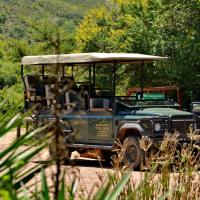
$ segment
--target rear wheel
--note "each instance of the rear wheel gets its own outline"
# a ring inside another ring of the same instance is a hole
[[[122,161],[123,165],[124,165],[130,168],[135,169],[139,169],[141,165],[143,158],[143,152],[139,145],[138,138],[136,137],[128,137],[124,140],[122,148]]]

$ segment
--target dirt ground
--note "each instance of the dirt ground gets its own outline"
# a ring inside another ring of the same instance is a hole
[[[113,172],[113,168],[112,167],[109,163],[103,162],[100,163],[98,160],[90,159],[80,158],[76,152],[72,153],[72,157],[71,161],[69,165],[62,165],[62,170],[66,172],[66,183],[70,185],[74,177],[77,177],[78,184],[81,188],[85,194],[86,196],[90,196],[91,192],[92,193],[99,187],[99,183],[105,181],[107,177],[107,173],[110,172],[108,171]],[[16,130],[14,130],[8,134],[3,138],[1,138],[0,143],[0,151],[1,151],[9,145],[16,137]],[[39,162],[44,163],[49,161],[49,158],[48,149],[43,150],[38,156],[29,163],[27,167],[30,167],[34,165]],[[56,165],[52,165],[46,169],[46,174],[49,178],[49,183],[52,182],[52,173],[56,173],[55,172]],[[141,172],[132,172],[133,179],[137,182],[140,178],[141,176]],[[35,184],[35,181],[29,184]],[[39,178],[36,179],[40,182]],[[22,146],[22,148],[26,148],[24,147]]]

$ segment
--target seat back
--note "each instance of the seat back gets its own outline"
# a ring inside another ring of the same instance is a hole
[[[45,76],[44,79],[45,95],[47,102],[47,108],[49,109],[52,105],[53,104],[57,104],[58,108],[61,108],[61,110],[64,106],[64,97],[63,86],[60,81],[60,77],[52,76]],[[60,93],[56,96],[55,97],[57,91],[58,92]],[[57,87],[56,88],[56,83],[58,83]]]
[[[95,92],[98,97],[105,98],[112,98],[113,97],[113,93],[112,90],[108,90],[107,88],[107,90],[105,89],[101,90],[103,89],[98,89],[96,90],[95,91]]]
[[[100,98],[91,98],[90,101],[90,108],[106,108],[104,109],[109,108],[109,100],[108,99]]]
[[[42,82],[39,75],[27,75],[25,76],[24,77],[25,88],[26,90],[30,90],[34,89],[36,94],[36,96],[43,96],[44,94],[44,90]]]

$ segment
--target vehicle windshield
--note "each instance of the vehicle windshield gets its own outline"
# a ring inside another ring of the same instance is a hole
[[[118,114],[125,114],[130,113],[130,114],[134,111],[139,110],[145,108],[150,108],[154,107],[159,108],[157,107],[163,108],[167,108],[171,107],[174,108],[178,108],[179,106],[180,105],[172,100],[147,100],[141,99],[143,100],[138,100],[128,97],[118,97],[116,103],[115,107]]]
[[[175,106],[179,106],[180,105],[172,100],[128,100],[122,99],[124,100],[118,100],[119,103],[120,101],[120,103],[125,105],[129,107],[131,106],[132,107],[146,107],[159,106],[163,107],[164,106],[168,106],[166,107],[173,106],[171,107]]]

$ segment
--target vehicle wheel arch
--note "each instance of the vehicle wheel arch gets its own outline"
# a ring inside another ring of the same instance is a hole
[[[132,136],[132,137],[136,137],[141,138],[142,136],[142,132],[141,127],[137,124],[131,124],[133,125],[127,124],[129,125],[125,124],[119,129],[119,130],[117,138],[118,138],[118,140],[122,141],[126,138]]]
[[[128,137],[134,137],[141,138],[142,137],[140,131],[138,129],[134,128],[130,129],[126,129],[125,131],[125,135],[124,133],[123,139],[127,138]]]

